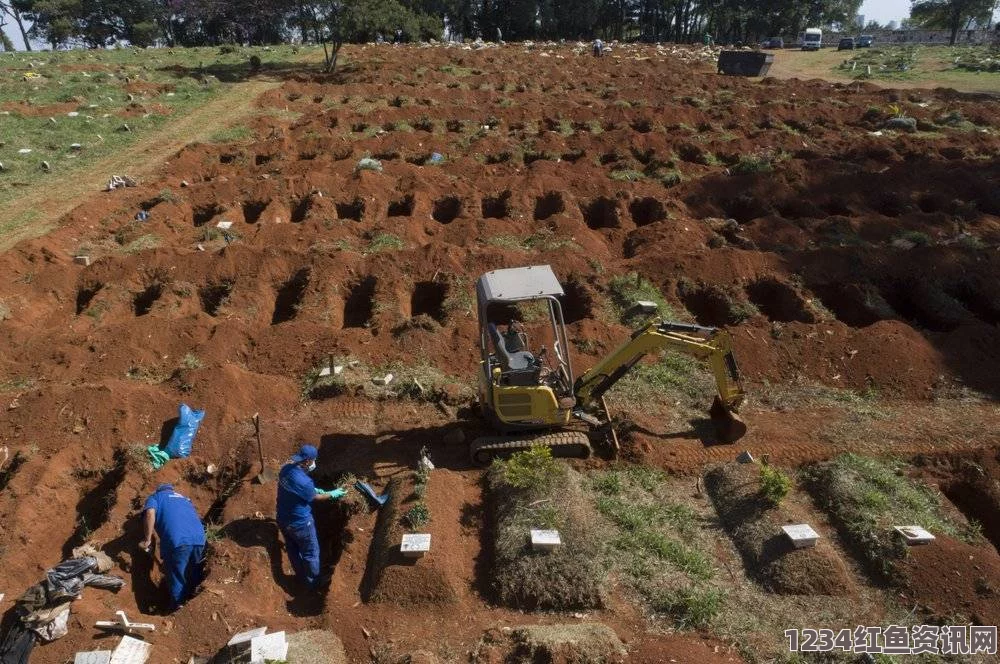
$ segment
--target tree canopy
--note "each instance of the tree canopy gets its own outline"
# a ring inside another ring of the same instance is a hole
[[[408,40],[440,38],[446,25],[450,34],[464,38],[507,39],[635,39],[649,41],[692,41],[709,32],[717,41],[754,41],[780,35],[797,35],[807,26],[851,21],[862,0],[627,0],[0,0],[0,9],[7,7],[31,23],[30,36],[55,46],[66,44],[105,46],[121,40],[140,46],[156,43],[171,45],[206,45],[226,43],[266,44],[292,40],[349,42],[370,41],[380,34],[390,39],[400,29]],[[982,2],[987,0],[922,0],[927,3]]]
[[[945,29],[950,30],[950,43],[954,45],[959,31],[967,28],[974,21],[981,25],[986,25],[990,20],[997,6],[997,0],[916,0],[912,3],[911,12],[911,22],[915,25],[928,28]]]

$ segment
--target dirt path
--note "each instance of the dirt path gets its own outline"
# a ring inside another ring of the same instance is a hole
[[[0,207],[0,219],[10,220],[23,219],[24,223],[16,225],[0,238],[0,251],[4,251],[23,240],[41,236],[56,226],[59,218],[81,203],[83,199],[102,189],[111,175],[124,173],[136,178],[152,173],[168,158],[187,144],[204,141],[221,128],[231,125],[256,112],[252,102],[262,94],[281,85],[279,80],[253,80],[234,84],[214,100],[185,116],[166,124],[153,133],[121,152],[99,161],[63,180],[56,187],[36,185],[23,195]]]

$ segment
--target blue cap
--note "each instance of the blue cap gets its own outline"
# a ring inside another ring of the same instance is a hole
[[[304,444],[300,447],[299,452],[292,457],[292,461],[298,463],[309,460],[314,460],[318,457],[318,452],[315,446]]]
[[[173,487],[172,484],[166,483],[161,483],[156,489],[156,493],[163,491],[173,491]]]

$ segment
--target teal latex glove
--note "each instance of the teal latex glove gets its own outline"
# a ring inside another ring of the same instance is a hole
[[[340,499],[346,495],[346,490],[339,488],[326,492],[332,499]]]
[[[321,489],[317,487],[315,487],[315,493],[318,495],[322,495],[326,493],[327,493],[326,490]]]

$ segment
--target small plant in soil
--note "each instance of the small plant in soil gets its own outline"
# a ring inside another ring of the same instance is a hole
[[[405,244],[401,238],[393,234],[385,233],[378,233],[372,237],[364,253],[371,254],[387,251],[400,250],[404,248]]]
[[[760,492],[763,498],[771,505],[776,506],[786,497],[790,490],[792,485],[791,478],[780,470],[769,465],[763,465],[760,470],[761,484]]]
[[[664,613],[670,615],[675,621],[678,627],[692,629],[702,629],[708,626],[719,612],[725,597],[723,591],[713,588],[691,587],[683,590],[668,592],[657,598],[652,603],[653,609],[658,613]]]
[[[429,508],[423,500],[420,500],[407,510],[403,515],[402,519],[405,526],[411,530],[417,530],[421,528],[429,522],[431,517]]]
[[[633,326],[644,320],[645,316],[630,311],[637,301],[652,301],[658,305],[658,315],[664,318],[671,318],[674,313],[657,287],[637,272],[632,272],[611,279],[608,285],[608,292],[613,316],[622,323],[629,326]]]
[[[201,368],[204,366],[200,359],[195,355],[191,353],[187,353],[182,359],[181,363],[184,368],[192,370]]]

